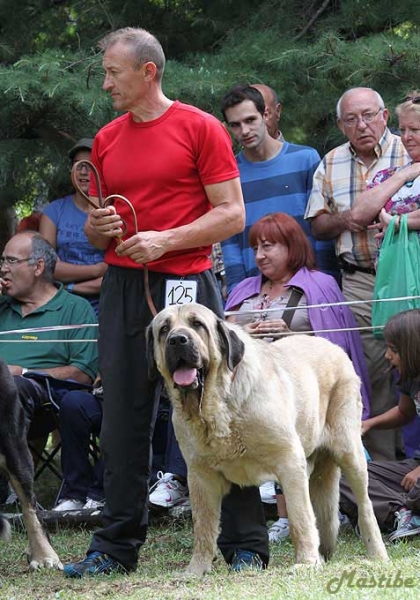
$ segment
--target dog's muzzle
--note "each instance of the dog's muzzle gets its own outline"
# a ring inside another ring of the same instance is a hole
[[[168,337],[166,343],[166,361],[168,369],[172,376],[175,386],[182,388],[197,388],[202,380],[202,374],[198,371],[203,367],[201,357],[197,347],[190,335],[183,332],[173,332]]]

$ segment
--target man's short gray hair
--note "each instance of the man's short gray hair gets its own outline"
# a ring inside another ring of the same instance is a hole
[[[99,48],[103,51],[117,43],[121,42],[131,47],[133,51],[133,55],[135,62],[135,69],[139,69],[147,62],[151,62],[155,64],[157,68],[157,77],[159,81],[162,78],[165,66],[165,57],[163,49],[157,38],[152,34],[146,30],[141,28],[125,27],[109,33],[100,40],[98,44]]]
[[[356,88],[351,88],[345,91],[340,98],[337,103],[336,110],[337,119],[341,119],[341,104],[344,99],[348,95],[357,91],[371,91],[376,97],[378,104],[378,109],[384,109],[385,105],[383,100],[379,93],[371,88],[363,87],[354,87]]]
[[[31,241],[32,245],[31,256],[31,262],[35,262],[38,260],[42,259],[44,263],[44,268],[43,279],[50,283],[54,283],[55,280],[54,273],[57,261],[57,256],[56,252],[51,244],[37,232],[24,232],[27,233],[31,233]]]

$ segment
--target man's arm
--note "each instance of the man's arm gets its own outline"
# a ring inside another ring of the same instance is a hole
[[[322,212],[310,220],[312,235],[319,240],[329,240],[334,239],[344,231],[360,232],[364,230],[365,228],[356,223],[352,215],[351,210],[347,210],[333,213]]]
[[[350,210],[342,211],[338,211],[333,197],[330,197],[332,193],[326,183],[327,178],[326,173],[326,160],[325,156],[318,166],[314,174],[312,190],[305,213],[305,219],[310,220],[312,235],[319,240],[331,240],[336,238],[342,233],[347,230],[355,232],[360,232],[364,228],[355,223]]]
[[[116,253],[121,256],[130,256],[136,263],[145,263],[156,260],[168,252],[193,248],[212,244],[223,240],[243,230],[245,225],[245,210],[239,177],[223,182],[205,186],[205,192],[213,209],[189,224],[164,231],[148,231],[138,233],[117,246]]]
[[[93,380],[89,376],[80,369],[74,366],[61,366],[63,367],[58,367],[42,369],[42,372],[46,373],[58,379],[71,379],[77,381],[81,383],[91,384]],[[22,375],[22,367],[17,365],[8,365],[9,370],[12,375]],[[35,370],[41,370],[40,368]],[[30,368],[26,370],[31,370]]]

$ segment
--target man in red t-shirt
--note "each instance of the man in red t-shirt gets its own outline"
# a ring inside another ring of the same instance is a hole
[[[95,138],[91,157],[98,170],[102,195],[120,194],[129,199],[135,209],[138,225],[137,233],[129,205],[117,200],[113,206],[92,210],[84,228],[91,243],[104,251],[108,269],[102,286],[99,316],[99,339],[100,369],[105,395],[101,442],[105,463],[105,486],[106,506],[103,513],[104,528],[95,533],[86,558],[65,567],[65,574],[70,577],[134,570],[137,564],[139,548],[145,540],[147,529],[147,502],[150,471],[150,447],[157,407],[158,393],[147,375],[145,330],[152,317],[146,299],[143,271],[143,264],[148,265],[151,295],[158,310],[174,302],[199,301],[223,317],[221,299],[210,261],[211,245],[244,229],[244,207],[237,167],[227,132],[218,120],[196,108],[169,99],[163,94],[161,83],[165,60],[161,45],[153,35],[142,29],[126,28],[107,35],[101,42],[105,75],[103,87],[111,96],[114,108],[125,113],[101,129]],[[236,550],[235,534],[261,566],[268,562],[267,534],[256,487],[242,493],[234,486],[234,492],[227,497],[222,521],[231,528],[220,545],[227,562],[231,564]],[[90,190],[92,198],[98,198],[99,192],[94,181]],[[124,241],[118,244],[116,238],[123,236]]]

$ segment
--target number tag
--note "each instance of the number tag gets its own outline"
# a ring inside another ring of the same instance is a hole
[[[174,305],[180,305],[194,303],[197,301],[197,282],[193,280],[166,280],[165,301],[165,308]]]

